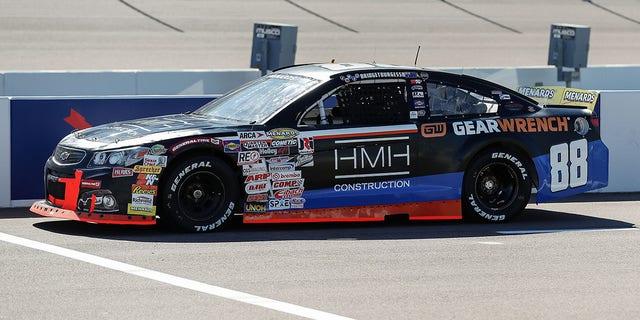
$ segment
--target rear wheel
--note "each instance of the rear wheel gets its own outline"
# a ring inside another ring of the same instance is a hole
[[[161,218],[163,224],[173,226],[185,231],[198,232],[207,232],[219,229],[230,220],[239,195],[239,184],[231,168],[221,160],[214,158],[201,156],[187,159],[178,164],[170,173],[163,186],[162,199],[163,208]]]
[[[506,221],[520,214],[529,201],[531,190],[531,176],[528,169],[526,158],[512,151],[498,150],[492,150],[481,154],[472,160],[467,169],[464,176],[462,197],[464,218],[470,220],[478,220],[495,222]]]

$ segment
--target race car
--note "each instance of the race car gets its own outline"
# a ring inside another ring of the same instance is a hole
[[[588,95],[590,102],[548,107],[516,91],[474,77],[419,68],[372,64],[309,64],[281,69],[255,80],[191,112],[108,124],[73,132],[61,140],[45,166],[46,199],[32,204],[31,211],[40,215],[98,223],[145,225],[159,223],[187,231],[206,232],[221,229],[233,215],[241,215],[244,223],[379,221],[395,215],[414,220],[467,219],[491,222],[504,222],[522,213],[534,189],[538,203],[605,187],[608,180],[608,150],[600,138],[599,103],[597,93],[580,93],[582,98]],[[547,89],[523,88],[523,93],[548,93]]]

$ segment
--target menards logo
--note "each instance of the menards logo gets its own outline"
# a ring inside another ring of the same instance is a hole
[[[545,118],[519,118],[495,119],[468,121],[460,121],[452,123],[453,128],[455,135],[472,135],[488,133],[513,132],[533,133],[544,132],[569,132],[568,117],[547,117]]]
[[[595,93],[580,91],[576,91],[568,89],[564,92],[564,99],[571,102],[582,102],[591,103],[595,101],[596,97]]]

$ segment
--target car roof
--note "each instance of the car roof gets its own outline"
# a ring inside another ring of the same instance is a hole
[[[276,72],[299,75],[314,78],[325,81],[336,75],[351,72],[368,72],[382,70],[415,71],[433,71],[423,68],[391,65],[368,63],[326,63],[324,64],[309,64],[292,66],[276,70]]]
[[[512,95],[519,96],[521,99],[526,100],[533,104],[538,105],[536,101],[511,89],[505,87],[496,83],[479,78],[463,74],[458,74],[418,67],[402,66],[382,64],[370,63],[318,63],[310,64],[296,65],[275,70],[276,73],[280,73],[296,75],[313,78],[322,81],[328,81],[338,75],[345,75],[351,73],[387,71],[424,72],[428,72],[430,76],[433,75],[440,79],[455,78],[466,79],[479,84],[501,90]]]

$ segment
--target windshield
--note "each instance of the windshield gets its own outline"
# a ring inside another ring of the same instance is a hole
[[[276,73],[257,79],[245,85],[238,89],[208,103],[197,110],[194,113],[216,118],[249,123],[260,123],[269,118],[270,116],[319,82],[320,81],[306,77],[284,74],[274,74]]]

